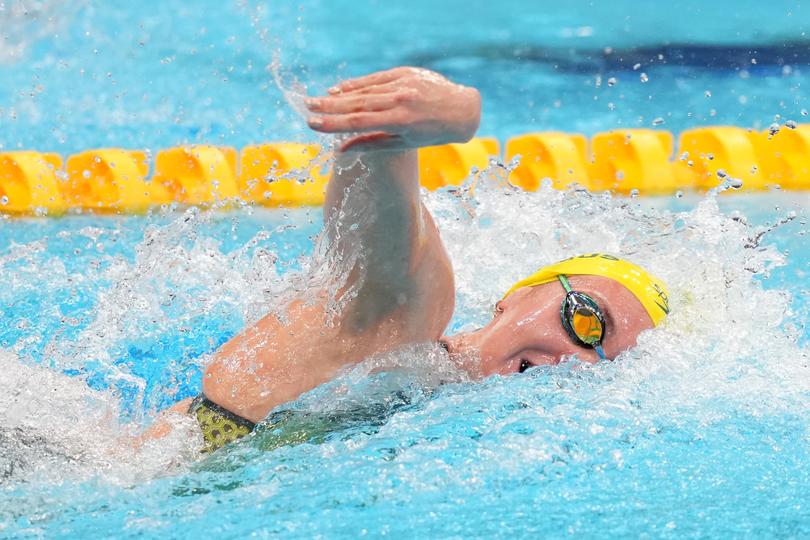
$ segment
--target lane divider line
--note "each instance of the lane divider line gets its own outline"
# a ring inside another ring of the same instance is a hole
[[[537,190],[543,181],[551,181],[554,188],[563,190],[574,182],[591,191],[610,191],[621,194],[666,195],[685,190],[705,191],[725,182],[741,191],[762,191],[776,186],[791,190],[810,190],[810,124],[792,125],[761,131],[729,126],[708,126],[685,130],[677,138],[668,131],[647,129],[621,129],[595,134],[589,141],[584,135],[560,132],[535,132],[509,138],[502,149],[498,139],[483,137],[461,144],[452,144],[419,149],[421,185],[429,190],[461,185],[472,174],[502,160],[507,163],[520,156],[519,164],[510,172],[509,182],[528,191]],[[282,142],[251,145],[241,149],[204,145],[181,146],[158,151],[150,177],[150,161],[145,151],[115,148],[93,149],[69,156],[65,162],[59,154],[28,151],[0,152],[0,213],[15,214],[59,215],[75,209],[104,213],[139,213],[155,206],[176,203],[187,205],[218,205],[225,201],[241,200],[272,207],[322,206],[329,173],[322,165],[328,161],[318,145]]]

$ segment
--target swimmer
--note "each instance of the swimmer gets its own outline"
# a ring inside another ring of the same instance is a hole
[[[482,100],[477,90],[454,83],[439,74],[424,69],[401,67],[342,82],[329,90],[326,96],[307,98],[308,126],[317,131],[341,136],[332,178],[327,188],[324,216],[331,259],[349,266],[340,269],[347,277],[341,288],[345,300],[339,313],[329,307],[327,292],[310,291],[319,301],[292,301],[281,318],[271,313],[225,343],[215,354],[204,372],[201,396],[178,403],[170,411],[193,415],[205,438],[205,451],[212,451],[251,432],[271,410],[334,378],[340,371],[367,358],[414,343],[440,342],[458,364],[475,378],[521,372],[533,366],[556,364],[571,354],[588,363],[611,358],[634,346],[640,333],[657,325],[669,311],[665,286],[636,265],[602,253],[579,256],[542,269],[514,285],[496,305],[494,319],[480,330],[450,337],[442,337],[453,313],[455,295],[453,269],[432,217],[420,199],[417,159],[418,147],[470,141],[478,129]],[[146,439],[159,438],[171,428],[162,417],[145,434]],[[361,176],[365,183],[362,190],[352,189]]]

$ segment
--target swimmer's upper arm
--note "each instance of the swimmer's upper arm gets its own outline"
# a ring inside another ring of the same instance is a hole
[[[422,249],[420,265],[416,273],[421,300],[416,308],[422,311],[417,314],[428,318],[432,322],[428,339],[435,340],[439,338],[447,327],[453,315],[455,304],[455,285],[452,264],[440,236],[438,228],[427,208],[423,206],[422,212],[425,223],[425,241]]]

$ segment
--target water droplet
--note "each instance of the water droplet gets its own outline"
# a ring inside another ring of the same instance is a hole
[[[706,158],[711,161],[712,160],[714,159],[714,155],[712,153],[708,153],[707,155],[706,153]]]
[[[9,203],[9,199],[8,196],[4,195],[1,197],[0,198],[0,204],[2,204],[4,206],[8,204]]]
[[[719,179],[720,178],[722,179],[727,177],[728,176],[726,172],[722,169],[719,169],[715,172]]]
[[[652,125],[655,126],[663,125],[665,122],[665,120],[661,117],[657,117],[652,121]]]
[[[808,114],[809,114],[807,109],[802,109],[800,113],[803,116],[808,116]]]
[[[785,126],[790,129],[797,129],[798,126],[796,122],[792,120],[789,120],[785,122]]]
[[[704,93],[704,95],[706,98],[710,98],[712,97],[712,93],[711,91],[707,89]]]
[[[645,83],[648,82],[649,78],[647,74],[643,72],[640,75],[640,79],[641,83]]]
[[[743,183],[741,179],[730,177],[728,177],[726,181],[727,185],[732,188],[735,189],[740,189],[743,185]]]
[[[636,198],[638,197],[640,192],[639,191],[639,190],[635,188],[630,191],[630,197],[632,198]]]
[[[769,126],[768,130],[771,137],[778,133],[780,131],[780,127],[778,123],[774,123]]]
[[[615,77],[611,77],[607,80],[608,86],[612,87],[616,85],[617,84],[617,80]]]
[[[688,151],[685,151],[680,155],[679,160],[682,161],[686,161],[688,157],[689,154]]]
[[[757,172],[758,168],[756,165],[753,165],[750,171],[752,173],[750,174],[755,174]]]
[[[89,170],[84,170],[82,173],[82,177],[85,179],[89,179],[91,176],[91,174]]]
[[[634,72],[635,71],[639,69],[640,69],[641,65],[640,63],[636,63],[633,67]]]
[[[675,197],[677,198],[681,198],[684,196],[684,192],[681,190],[679,190],[675,192]]]

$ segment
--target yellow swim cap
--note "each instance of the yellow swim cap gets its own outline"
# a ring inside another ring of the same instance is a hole
[[[594,253],[576,256],[542,268],[535,273],[513,285],[504,295],[504,299],[520,288],[540,285],[556,280],[559,275],[593,275],[607,277],[620,283],[628,289],[642,304],[656,326],[660,323],[669,312],[668,293],[665,284],[636,265],[607,254]]]

